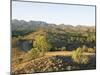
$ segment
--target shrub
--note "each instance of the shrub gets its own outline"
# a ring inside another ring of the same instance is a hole
[[[66,49],[66,47],[62,47],[61,50],[61,51],[65,51]]]
[[[29,51],[28,52],[26,56],[27,60],[30,60],[35,59],[39,57],[40,57],[40,52],[37,48],[33,48]]]
[[[79,64],[87,64],[88,62],[88,57],[83,54],[83,52],[82,48],[77,48],[74,52],[73,50],[72,57],[73,61]]]
[[[57,52],[58,48],[56,46],[54,50],[56,50]]]
[[[20,64],[23,60],[24,59],[20,57],[16,59],[16,64]]]
[[[95,53],[95,50],[92,48],[88,48],[88,52],[93,53]]]
[[[89,58],[86,56],[82,56],[81,61],[82,64],[87,64],[89,62]]]
[[[87,52],[88,51],[88,47],[85,45],[84,44],[82,48],[84,52]]]
[[[61,48],[58,48],[58,51],[61,51]]]

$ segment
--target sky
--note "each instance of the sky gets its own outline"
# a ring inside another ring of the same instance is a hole
[[[48,23],[61,24],[70,24],[75,26],[78,25],[91,25],[89,26],[95,25],[95,6],[89,6],[75,5],[71,5],[65,4],[67,5],[61,4],[55,4],[41,3],[27,2],[23,2],[13,1],[12,4],[12,19],[24,20],[28,21],[32,20],[37,21],[43,21]]]

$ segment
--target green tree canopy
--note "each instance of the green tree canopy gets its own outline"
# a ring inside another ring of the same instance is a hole
[[[39,52],[43,52],[43,53],[49,50],[50,50],[51,46],[45,36],[43,36],[39,35],[35,37],[35,42],[34,40],[33,47],[35,48],[39,48],[37,49],[41,51]]]

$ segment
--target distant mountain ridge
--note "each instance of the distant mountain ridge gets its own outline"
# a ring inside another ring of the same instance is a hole
[[[70,31],[75,32],[82,32],[86,31],[95,32],[95,26],[91,26],[79,25],[75,26],[71,25],[60,24],[58,25],[49,23],[42,21],[36,21],[30,20],[32,21],[18,20],[16,19],[12,20],[12,21],[11,25],[14,36],[16,34],[20,34],[18,35],[23,34],[24,36],[24,34],[34,31],[38,30],[42,28],[44,30],[52,30],[50,31],[55,30],[59,30],[67,32],[72,32]]]
[[[19,23],[21,23],[17,25],[22,25],[26,24],[31,25],[52,25],[56,26],[54,25],[61,26],[65,26],[65,25],[69,27],[94,27],[96,26],[92,26],[86,25],[88,26],[84,25],[78,25],[74,26],[70,24],[55,24],[49,23],[42,21],[36,21],[32,20],[28,21],[22,20],[13,19],[12,22],[12,24]]]

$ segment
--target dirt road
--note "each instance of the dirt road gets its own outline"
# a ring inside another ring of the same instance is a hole
[[[71,56],[72,55],[72,51],[56,51],[54,52],[48,52],[44,55],[49,56]],[[95,55],[95,53],[88,53],[84,52],[84,55]]]

